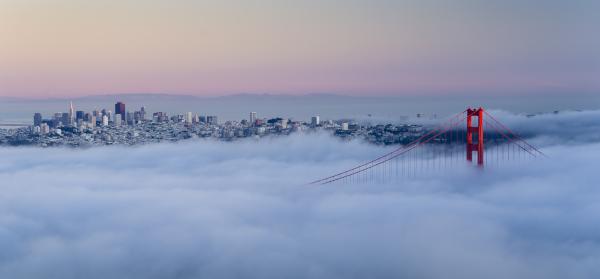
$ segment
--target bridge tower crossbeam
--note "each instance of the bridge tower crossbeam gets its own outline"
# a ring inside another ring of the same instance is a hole
[[[477,165],[482,168],[484,164],[484,136],[483,119],[484,109],[480,107],[476,109],[467,108],[467,126],[466,153],[466,157],[467,161],[472,162],[473,160],[473,152],[477,152]],[[477,126],[473,126],[473,117],[477,117]],[[474,142],[473,134],[477,134],[476,142]]]

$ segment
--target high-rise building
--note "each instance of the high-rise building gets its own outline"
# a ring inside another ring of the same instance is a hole
[[[34,120],[33,122],[34,126],[40,126],[42,122],[42,117],[41,113],[35,113],[34,116]]]
[[[116,113],[118,114],[115,114],[114,119],[114,125],[117,126],[121,126],[121,121],[122,123],[123,119],[121,115],[121,114]]]
[[[168,116],[166,112],[156,112],[154,113],[153,114],[153,121],[156,122],[168,122]]]
[[[341,125],[341,129],[345,131],[349,129],[349,123],[347,122],[343,122]]]
[[[255,112],[250,112],[249,121],[250,125],[253,126],[254,126],[255,123],[257,118],[257,113]]]
[[[121,120],[125,121],[126,119],[126,115],[125,110],[126,112],[125,104],[121,102],[117,102],[115,105],[115,115],[118,114],[121,116]]]
[[[136,124],[140,123],[142,119],[141,118],[142,112],[140,111],[135,111],[134,114],[134,124]]]
[[[84,115],[85,115],[84,111],[76,111],[76,116],[75,120],[82,120],[84,119]]]
[[[280,122],[281,128],[286,129],[288,124],[288,119],[283,118]]]
[[[216,125],[218,124],[218,120],[217,116],[207,116],[206,118],[206,122],[209,124]]]
[[[64,126],[66,126],[71,125],[71,121],[70,116],[72,114],[66,113],[62,113],[62,122]]]
[[[314,127],[318,126],[320,123],[320,117],[318,116],[313,116],[311,119],[311,126]]]
[[[108,126],[109,120],[107,115],[103,115],[102,118],[102,126]]]
[[[48,134],[50,131],[50,129],[47,123],[41,123],[40,128],[40,133],[43,134]]]
[[[143,121],[145,120],[146,115],[146,111],[144,106],[142,106],[140,112],[140,120]]]
[[[68,123],[66,123],[64,124],[71,125],[75,122],[75,115],[74,108],[72,100],[70,103],[69,110],[68,119],[69,117]]]
[[[89,124],[91,128],[95,128],[96,126],[96,116],[92,115],[90,118]]]
[[[133,125],[135,120],[134,119],[134,113],[128,112],[126,114],[126,125]]]
[[[187,112],[185,116],[185,123],[190,124],[193,122],[192,116],[192,112]]]
[[[56,127],[54,128],[61,126],[63,123],[62,113],[60,112],[58,112],[54,114],[53,121],[53,127]]]

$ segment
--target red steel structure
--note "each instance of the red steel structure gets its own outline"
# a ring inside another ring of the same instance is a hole
[[[475,109],[468,108],[466,112],[467,114],[467,128],[466,157],[467,161],[471,162],[473,159],[473,152],[476,151],[477,153],[477,165],[483,168],[484,162],[484,132],[483,119],[484,109],[480,107],[481,108]],[[478,117],[478,126],[474,127],[472,119],[474,117]],[[476,133],[478,135],[476,144],[473,141],[473,133]]]
[[[541,151],[527,142],[481,107],[478,108],[469,108],[449,118],[437,126],[429,128],[427,132],[412,141],[374,159],[356,166],[311,182],[308,184],[327,184],[336,182],[347,183],[363,183],[370,182],[395,181],[399,178],[414,177],[418,175],[426,175],[433,171],[449,167],[465,158],[464,147],[466,143],[466,162],[473,163],[473,152],[477,152],[477,166],[481,168],[486,164],[487,168],[497,166],[503,161],[521,161],[529,158],[546,157]],[[466,121],[466,130],[462,127]]]

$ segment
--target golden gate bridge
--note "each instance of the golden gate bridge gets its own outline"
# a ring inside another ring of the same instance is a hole
[[[443,123],[433,128],[415,140],[394,150],[362,164],[311,182],[308,184],[353,183],[359,183],[395,181],[400,178],[415,177],[421,174],[426,174],[436,170],[443,170],[464,162],[482,169],[486,166],[495,166],[507,161],[524,161],[529,159],[546,157],[546,155],[483,109],[484,108],[469,108],[451,117]]]

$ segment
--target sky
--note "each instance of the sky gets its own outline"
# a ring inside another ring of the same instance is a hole
[[[85,149],[0,147],[0,246],[0,278],[25,278],[315,278],[597,278],[600,273],[600,193],[597,159],[600,154],[600,110],[542,115],[530,118],[499,111],[491,112],[543,150],[549,159],[527,161],[481,170],[460,164],[450,173],[430,173],[397,183],[339,184],[307,187],[304,183],[363,162],[391,149],[355,141],[343,142],[326,134],[315,133],[230,142],[197,140],[132,147],[104,147]],[[564,123],[582,123],[565,127]]]
[[[513,95],[526,96],[550,94],[572,95],[597,93],[600,88],[600,37],[596,35],[600,20],[600,2],[592,0],[537,1],[531,0],[454,1],[416,0],[393,1],[389,0],[310,0],[304,1],[282,0],[215,1],[119,0],[94,1],[62,0],[0,0],[0,96],[37,97],[71,97],[101,94],[134,93],[159,93],[216,96],[243,93],[297,94],[326,93],[361,95],[400,95],[478,94],[486,96]]]

